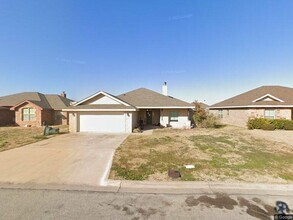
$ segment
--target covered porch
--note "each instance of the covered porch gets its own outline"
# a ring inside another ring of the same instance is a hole
[[[167,127],[182,128],[190,128],[191,123],[189,119],[189,115],[190,113],[188,109],[162,109],[164,108],[157,109],[152,108],[148,109],[140,109],[137,113],[137,120],[133,121],[137,121],[137,125],[143,125],[144,127],[161,126]]]
[[[138,116],[137,120],[138,124],[141,124],[145,126],[159,126],[160,124],[160,109],[142,109],[138,111]]]

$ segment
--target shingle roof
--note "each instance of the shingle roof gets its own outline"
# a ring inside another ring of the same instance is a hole
[[[53,109],[60,110],[67,106],[70,106],[70,103],[74,100],[71,100],[67,98],[63,97],[59,95],[49,94],[50,95],[45,95],[45,96],[48,101],[50,105]]]
[[[116,110],[123,109],[131,109],[135,110],[135,108],[131,106],[127,106],[120,104],[91,104],[89,105],[82,105],[74,106],[70,106],[66,108],[63,109],[67,109],[70,110],[75,109],[86,109],[93,110],[97,109],[95,110],[104,109],[118,109]]]
[[[117,97],[126,102],[136,107],[184,107],[188,108],[192,107],[192,104],[183,101],[172,97],[170,96],[166,96],[151,90],[145,88],[141,88],[134,90],[117,96]]]
[[[234,107],[238,106],[242,107],[253,106],[260,106],[260,107],[265,105],[276,106],[293,105],[293,88],[280,86],[263,86],[257,88],[241,94],[215,104],[210,107],[210,109],[214,108],[225,107]],[[255,100],[266,95],[268,94],[279,99],[283,101],[284,102],[276,101],[278,100],[266,101],[262,100],[256,101]]]
[[[19,93],[6,96],[0,97],[0,106],[3,106],[12,107],[21,103],[25,101],[29,101],[43,108],[47,109],[51,109],[60,110],[70,105],[71,100],[63,97],[59,95],[46,95],[41,93],[35,92],[22,92],[24,93]]]

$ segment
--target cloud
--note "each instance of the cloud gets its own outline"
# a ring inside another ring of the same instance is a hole
[[[57,61],[66,63],[70,63],[74,64],[83,65],[87,62],[79,60],[75,60],[64,58],[56,58]]]
[[[187,14],[183,15],[179,15],[170,17],[169,20],[175,20],[188,19],[193,17],[193,14]]]

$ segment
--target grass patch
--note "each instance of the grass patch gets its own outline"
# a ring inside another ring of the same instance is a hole
[[[0,148],[4,148],[8,143],[7,141],[1,141],[0,144]]]
[[[134,135],[129,136],[117,150],[114,159],[110,178],[114,178],[130,180],[146,180],[155,178],[155,180],[170,180],[167,175],[168,169],[175,169],[180,171],[182,181],[218,181],[229,180],[253,182],[293,182],[293,155],[292,146],[284,144],[277,144],[274,142],[254,137],[247,133],[245,129],[236,128],[227,127],[216,129],[199,129],[187,130],[169,129],[157,130],[151,135],[146,136]],[[191,164],[195,165],[195,169],[187,169],[183,166],[187,164]]]
[[[44,140],[49,138],[50,137],[43,136],[43,128],[41,127],[0,127],[0,151],[8,150],[11,149],[29,144],[39,141]],[[61,125],[63,126],[53,126],[55,127],[59,127],[61,132],[64,133],[68,133],[68,126]]]
[[[292,181],[293,181],[293,173],[282,173],[278,175],[280,176],[279,177],[285,180]]]

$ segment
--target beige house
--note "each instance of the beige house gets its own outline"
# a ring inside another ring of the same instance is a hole
[[[69,126],[71,132],[99,132],[103,133],[107,132],[112,133],[131,133],[136,126],[141,125],[156,125],[169,126],[175,128],[190,128],[189,109],[194,107],[191,104],[167,95],[167,86],[165,82],[163,86],[163,94],[158,93],[149,89],[141,88],[116,96],[110,94],[103,91],[98,92],[78,102],[72,106],[63,109],[63,111],[69,112]]]
[[[280,86],[264,86],[257,88],[228,99],[210,106],[209,112],[219,117],[224,124],[229,124],[238,126],[245,127],[247,122],[249,118],[254,118],[256,117],[261,118],[280,119],[284,119],[293,120],[293,88]]]

